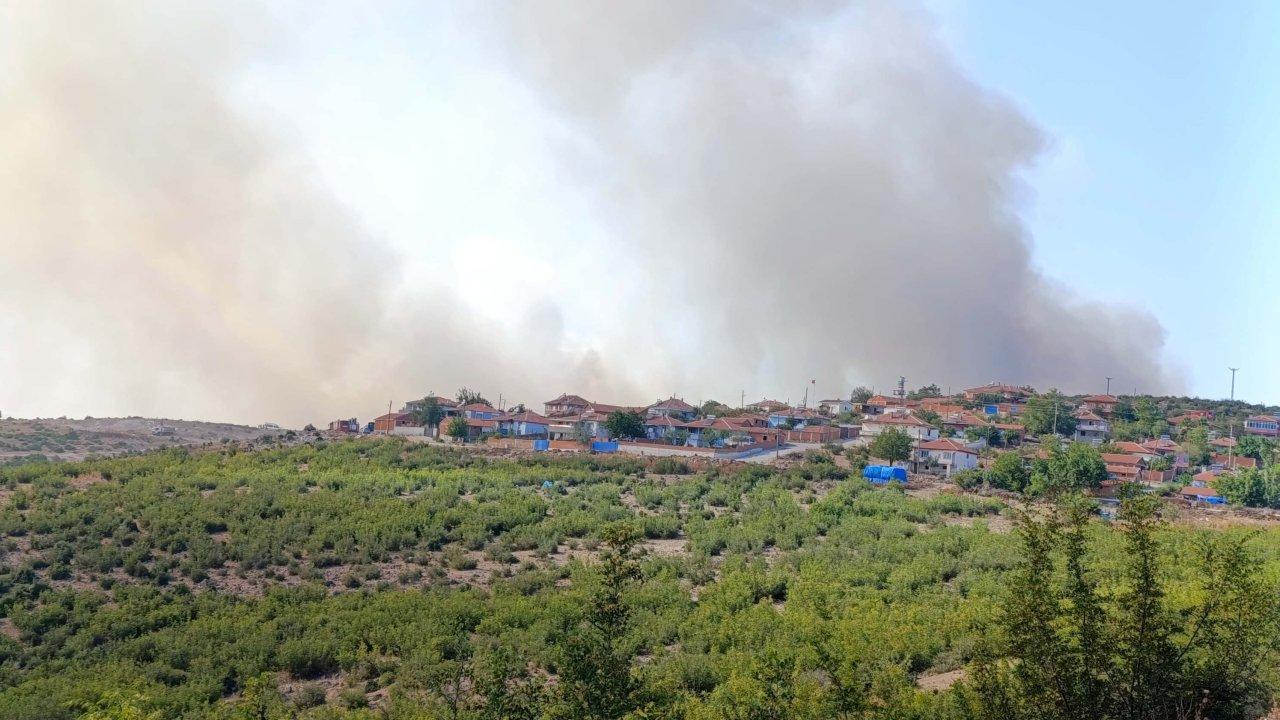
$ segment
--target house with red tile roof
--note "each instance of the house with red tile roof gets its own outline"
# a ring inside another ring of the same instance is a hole
[[[1076,410],[1072,415],[1076,420],[1077,424],[1073,439],[1080,442],[1088,442],[1096,445],[1105,442],[1111,431],[1110,422],[1093,410],[1082,407]]]
[[[1143,457],[1121,453],[1102,453],[1101,456],[1111,480],[1126,482],[1137,482],[1143,479],[1142,474],[1146,467],[1147,462]]]
[[[1249,469],[1258,469],[1258,464],[1256,458],[1249,456],[1244,456],[1232,454],[1213,454],[1211,457],[1211,465],[1220,467],[1226,470]]]
[[[686,421],[696,419],[698,409],[681,399],[671,397],[665,400],[657,401],[646,408],[646,415],[650,417],[663,416],[671,417]]]
[[[1213,448],[1223,451],[1227,451],[1233,449],[1238,445],[1238,441],[1231,437],[1219,437],[1209,441],[1209,445]]]
[[[1107,394],[1099,394],[1095,395],[1088,395],[1081,398],[1080,407],[1097,413],[1105,417],[1109,417],[1113,414],[1116,407],[1120,401],[1118,397]]]
[[[483,403],[471,403],[466,405],[461,406],[459,410],[466,419],[476,419],[493,420],[503,413],[490,405]]]
[[[382,415],[374,419],[374,432],[391,435],[411,435],[420,436],[425,434],[425,429],[415,418],[411,413],[397,412]]]
[[[651,440],[670,440],[677,437],[687,437],[689,431],[688,423],[681,419],[665,415],[656,415],[645,419],[644,424],[647,438]],[[680,444],[684,444],[683,440]]]
[[[766,399],[747,405],[747,408],[758,412],[767,413],[771,411],[787,408],[787,404],[776,400]]]
[[[1206,484],[1202,485],[1196,485],[1192,484],[1184,487],[1179,490],[1179,496],[1191,502],[1203,502],[1215,504],[1224,504],[1225,500],[1217,490]]]
[[[1277,437],[1280,433],[1280,419],[1275,416],[1259,414],[1251,416],[1246,419],[1243,430],[1249,434],[1267,437]]]
[[[860,441],[865,444],[869,444],[877,436],[889,428],[895,428],[907,433],[914,441],[926,441],[935,440],[940,436],[937,428],[921,420],[911,413],[888,413],[864,418],[860,435]]]
[[[495,419],[498,434],[508,437],[544,437],[549,438],[552,419],[528,410],[517,413],[506,413]]]
[[[544,403],[544,409],[545,417],[550,417],[558,415],[577,414],[586,411],[591,403],[580,396],[566,393],[562,393],[561,395]]]
[[[917,462],[942,468],[949,477],[952,473],[977,467],[979,454],[977,450],[963,443],[951,438],[940,438],[935,440],[923,441],[918,444],[915,453]]]

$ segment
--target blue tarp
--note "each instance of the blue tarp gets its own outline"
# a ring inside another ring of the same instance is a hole
[[[619,448],[618,442],[614,441],[592,441],[592,451],[599,453],[611,453],[618,452]]]
[[[549,450],[550,445],[550,441],[546,439],[533,440],[533,451],[545,451]]]
[[[864,468],[863,477],[875,484],[884,484],[890,481],[906,482],[907,478],[907,474],[906,469],[899,467],[876,465],[870,465]]]

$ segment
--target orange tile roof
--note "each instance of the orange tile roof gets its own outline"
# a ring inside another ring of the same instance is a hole
[[[1115,396],[1106,394],[1096,394],[1082,397],[1082,402],[1096,403],[1101,404],[1114,404],[1119,402],[1119,398]]]
[[[964,444],[949,438],[943,438],[924,442],[919,444],[919,449],[924,450],[963,452],[969,454],[978,455],[977,451],[970,448]]]
[[[1213,454],[1211,460],[1213,464],[1221,465],[1228,468],[1245,469],[1256,469],[1258,466],[1257,461],[1254,457],[1248,456]]]
[[[1204,497],[1214,497],[1219,496],[1218,491],[1210,487],[1185,486],[1179,490],[1179,494],[1187,496]]]
[[[1133,455],[1120,453],[1102,453],[1101,456],[1104,462],[1109,465],[1115,464],[1118,465],[1136,466],[1143,461],[1143,458],[1137,457]]]
[[[864,425],[869,424],[873,424],[902,425],[920,427],[932,427],[910,413],[901,415],[883,415],[864,418]]]

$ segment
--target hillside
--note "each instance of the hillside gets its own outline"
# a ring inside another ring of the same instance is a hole
[[[1002,637],[999,628],[1026,554],[1000,501],[948,492],[874,488],[817,452],[785,468],[738,465],[691,466],[680,460],[596,456],[503,458],[394,439],[357,439],[251,451],[232,446],[197,453],[179,449],[73,464],[26,464],[0,473],[0,718],[69,720],[97,707],[105,717],[208,718],[618,718],[643,705],[649,718],[955,718],[980,696],[952,688]],[[1199,575],[1202,531],[1163,529],[1171,613],[1193,613],[1209,578]],[[1090,524],[1091,576],[1105,590],[1122,586],[1128,553],[1121,534],[1098,522]],[[1272,573],[1279,568],[1280,532],[1269,528],[1249,541]],[[1196,651],[1188,658],[1200,678],[1211,661]],[[1212,637],[1233,638],[1226,626]]]
[[[135,417],[119,418],[87,418],[81,419],[56,418],[38,419],[0,418],[0,465],[34,459],[67,460],[80,460],[90,456],[108,456],[178,446],[189,446],[228,441],[246,441],[283,434],[281,430],[265,430],[249,426],[221,423]],[[173,435],[155,435],[152,430],[158,426],[173,427]]]

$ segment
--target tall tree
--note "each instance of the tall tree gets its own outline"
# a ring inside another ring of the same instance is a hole
[[[431,429],[437,427],[446,415],[434,393],[428,393],[428,395],[415,404],[413,415],[415,421],[424,426],[430,435]]]
[[[872,390],[865,386],[858,386],[852,390],[850,397],[850,402],[857,404],[866,403],[874,394]]]
[[[1177,656],[1171,638],[1174,622],[1165,606],[1165,595],[1160,568],[1156,532],[1160,523],[1157,513],[1159,499],[1145,495],[1135,495],[1123,501],[1119,517],[1125,541],[1124,581],[1118,597],[1116,689],[1117,717],[1134,719],[1172,717],[1171,703],[1178,697],[1175,689],[1181,684],[1180,668],[1170,665],[1169,659]]]
[[[871,455],[888,461],[892,463],[909,459],[913,445],[912,438],[905,432],[896,428],[888,428],[883,431],[872,440],[869,449]]]
[[[1097,448],[1088,443],[1072,442],[1060,447],[1055,447],[1050,449],[1046,475],[1043,479],[1044,485],[1041,490],[1049,492],[1070,492],[1099,487],[1108,477],[1106,466]]]
[[[463,386],[457,392],[455,398],[458,403],[463,405],[470,404],[480,404],[487,405],[492,407],[492,403],[485,399],[480,392],[472,390]]]

